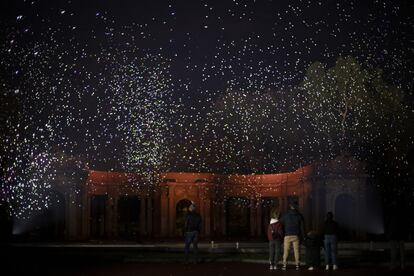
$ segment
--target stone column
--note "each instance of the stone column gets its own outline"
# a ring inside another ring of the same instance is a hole
[[[65,212],[64,217],[65,215],[64,222],[65,222],[64,229],[64,239],[67,240],[72,236],[72,229],[74,225],[75,222],[76,224],[76,219],[71,209],[71,194],[70,190],[69,193],[62,193],[64,200],[63,205],[64,203],[64,210]],[[60,219],[58,218],[53,218],[56,219]]]
[[[203,185],[203,190],[202,197],[200,202],[203,202],[204,217],[203,218],[204,224],[203,222],[204,228],[204,234],[207,238],[211,236],[211,220],[212,222],[211,216],[212,218],[211,209],[211,185],[205,185],[204,187]]]
[[[77,193],[75,192],[76,199],[75,203],[76,213],[76,218],[77,222],[76,227],[76,231],[74,239],[78,240],[82,238],[82,194],[81,192]]]
[[[255,207],[256,202],[255,198],[251,197],[250,200],[250,236],[256,236],[256,227],[257,229],[256,220],[256,205]]]
[[[113,225],[114,219],[114,215],[115,217],[114,210],[114,202],[113,200],[114,194],[112,190],[113,189],[110,189],[110,193],[108,193],[108,197],[106,207],[107,205],[106,211],[107,217],[105,222],[107,231],[106,232],[107,237],[112,238],[113,238],[114,234],[114,223]]]
[[[287,210],[287,204],[286,202],[287,200],[284,194],[283,193],[281,197],[279,197],[280,202],[279,200],[279,210],[281,214],[285,213]]]
[[[214,238],[220,237],[222,234],[221,214],[221,208],[222,210],[221,203],[216,200],[214,195],[211,202],[211,208],[213,224],[213,234]]]
[[[82,191],[82,239],[89,239],[90,235],[90,197],[88,189],[88,185],[86,184],[84,189]]]
[[[147,219],[146,223],[147,227],[147,234],[148,236],[152,236],[152,198],[151,196],[147,198],[146,197],[147,205],[147,211],[146,209],[147,215]]]
[[[147,235],[146,226],[146,198],[144,197],[140,197],[140,222],[139,220],[140,227],[139,232],[140,230],[139,236],[145,236]]]
[[[168,222],[169,220],[168,229],[168,235],[169,237],[173,237],[174,236],[175,224],[175,211],[176,213],[175,206],[175,199],[174,201],[175,195],[175,191],[174,186],[169,186],[168,208]]]
[[[306,203],[306,196],[304,190],[304,185],[305,185],[303,181],[299,181],[299,183],[297,185],[299,200],[299,209],[302,213],[303,212],[305,211]]]
[[[150,209],[151,215],[150,214],[151,222],[150,226],[152,230],[151,232],[153,238],[155,238],[159,239],[161,236],[161,190],[158,186],[158,189],[155,191],[151,193],[151,204],[152,208]]]
[[[160,226],[161,237],[167,237],[168,233],[168,223],[169,223],[168,219],[169,209],[168,198],[169,192],[169,188],[166,184],[161,187],[161,204],[160,217],[160,221],[161,225]]]
[[[117,191],[113,196],[113,227],[114,237],[117,238],[119,237],[118,220],[119,217],[118,210],[119,192]]]
[[[313,229],[313,222],[312,211],[311,200],[311,196],[309,195],[304,195],[304,206],[303,213],[305,220],[305,231],[311,230],[315,230],[317,229]]]
[[[286,179],[282,179],[282,193],[283,211],[287,211],[289,207],[288,204],[288,195],[289,197],[288,190],[288,179],[286,175]]]
[[[205,194],[205,186],[200,184],[199,184],[197,188],[198,190],[198,199],[199,211],[202,218],[202,226],[201,233],[200,233],[202,237],[205,236],[205,231],[206,215],[205,204],[204,200]]]
[[[221,232],[223,236],[226,236],[227,232],[227,212],[226,207],[227,203],[226,200],[223,199],[221,203],[220,209],[221,219],[221,228],[222,232]]]
[[[112,216],[112,212],[111,208],[108,203],[109,201],[109,196],[107,195],[105,199],[105,211],[103,219],[103,224],[102,222],[103,228],[103,233],[105,238],[108,238],[110,235],[112,223],[111,222]]]
[[[262,226],[263,228],[262,213],[262,200],[260,197],[257,207],[256,217],[257,219],[257,236],[261,236],[263,231]]]

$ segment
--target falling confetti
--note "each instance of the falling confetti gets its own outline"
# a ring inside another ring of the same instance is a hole
[[[388,151],[399,152],[412,147],[413,87],[412,4],[407,1],[288,1],[235,1],[215,2],[209,1],[157,1],[145,7],[138,1],[131,1],[127,4],[63,1],[46,5],[40,1],[21,1],[2,7],[0,51],[1,85],[1,159],[2,169],[1,196],[11,203],[14,215],[24,217],[52,205],[50,193],[60,167],[68,160],[76,163],[71,169],[75,172],[89,169],[134,172],[144,176],[149,181],[135,185],[149,185],[160,171],[194,171],[243,174],[291,171],[303,165],[333,157],[345,149],[359,159],[368,159]],[[405,164],[404,154],[397,155],[395,163]]]

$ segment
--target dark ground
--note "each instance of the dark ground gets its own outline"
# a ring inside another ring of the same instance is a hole
[[[251,275],[255,276],[264,275],[347,275],[351,276],[366,275],[414,275],[413,255],[411,251],[407,252],[407,267],[404,271],[398,270],[391,271],[389,268],[388,251],[373,251],[365,252],[361,251],[356,255],[345,256],[343,249],[339,259],[340,267],[338,271],[326,271],[321,268],[315,271],[307,271],[304,265],[298,272],[292,267],[286,271],[269,271],[267,261],[267,254],[262,252],[209,252],[205,250],[200,253],[201,262],[197,264],[184,264],[182,249],[167,248],[162,251],[152,249],[120,247],[66,247],[8,246],[1,248],[2,271],[0,271],[0,275],[55,275],[59,276],[70,275],[148,275],[152,276],[175,275],[190,275],[195,276],[210,275],[215,276],[224,275]]]
[[[1,274],[4,275],[57,275],[61,276],[68,275],[138,275],[143,276],[147,275],[152,276],[174,275],[181,276],[190,275],[195,276],[210,275],[214,276],[227,275],[251,275],[255,276],[264,275],[343,275],[353,276],[372,275],[378,276],[383,275],[414,275],[414,269],[410,267],[404,270],[398,270],[392,271],[381,266],[370,267],[342,268],[336,271],[326,271],[321,268],[315,271],[307,271],[305,267],[297,271],[292,267],[286,271],[276,270],[278,271],[268,271],[268,265],[251,263],[238,263],[234,262],[218,263],[206,263],[186,265],[175,263],[97,263],[87,264],[71,263],[69,260],[65,265],[60,264],[58,265],[51,263],[44,266],[31,266],[27,267],[23,264],[13,270],[9,270],[9,274]]]

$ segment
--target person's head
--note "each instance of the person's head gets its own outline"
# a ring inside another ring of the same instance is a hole
[[[280,213],[275,213],[270,217],[273,219],[279,220],[280,218]]]
[[[280,212],[277,208],[273,208],[271,211],[271,215],[270,213],[271,218],[278,219],[280,218]]]
[[[326,216],[326,220],[328,221],[332,221],[334,216],[332,212],[327,212]]]
[[[290,202],[289,205],[289,209],[294,210],[298,209],[297,208],[297,203],[295,202]]]
[[[195,211],[196,207],[194,203],[192,203],[188,208],[189,212],[191,212]]]

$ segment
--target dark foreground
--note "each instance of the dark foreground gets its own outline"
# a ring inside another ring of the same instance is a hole
[[[292,268],[285,271],[278,270],[276,271],[269,271],[267,265],[250,263],[237,263],[233,262],[225,263],[213,263],[193,264],[189,265],[169,263],[157,263],[147,264],[143,263],[91,264],[73,264],[68,262],[66,265],[61,265],[57,266],[52,263],[46,266],[16,267],[14,271],[10,271],[10,275],[21,275],[25,274],[36,275],[56,275],[60,276],[69,275],[111,275],[122,276],[120,275],[161,276],[165,275],[170,276],[183,276],[188,275],[195,276],[210,275],[208,276],[245,275],[254,275],[252,276],[266,275],[349,275],[347,276],[372,275],[378,276],[385,275],[414,275],[414,270],[411,266],[403,270],[396,270],[392,271],[384,267],[371,267],[345,268],[335,271],[324,271],[322,268],[315,271],[307,271],[305,267],[297,271]]]
[[[210,251],[205,248],[200,252],[200,264],[184,264],[183,249],[170,245],[163,248],[159,247],[136,247],[124,246],[82,245],[66,247],[45,245],[35,246],[12,246],[0,247],[0,256],[1,264],[0,275],[55,275],[59,276],[70,275],[122,275],[179,276],[183,275],[200,276],[205,275],[218,276],[235,275],[239,276],[246,275],[258,276],[265,275],[344,275],[352,276],[365,275],[379,276],[384,275],[414,275],[414,255],[412,250],[408,251],[406,256],[407,266],[404,270],[389,270],[389,255],[388,251],[369,250],[349,251],[341,250],[339,257],[340,270],[336,271],[325,271],[322,267],[314,271],[308,271],[304,265],[298,272],[292,266],[286,271],[270,271],[267,262],[267,253],[253,244],[249,244],[255,247],[251,250],[218,250]],[[300,258],[304,259],[303,253]]]

